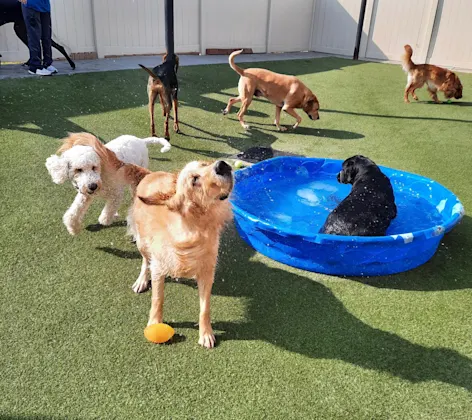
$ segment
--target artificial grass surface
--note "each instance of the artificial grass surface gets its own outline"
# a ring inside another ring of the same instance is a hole
[[[243,242],[231,226],[224,235],[212,301],[212,318],[219,345],[211,352],[197,346],[198,294],[190,282],[166,282],[165,321],[174,326],[181,338],[171,345],[152,345],[142,337],[150,305],[150,294],[135,295],[130,287],[138,275],[141,262],[138,251],[125,235],[123,205],[120,222],[100,230],[96,224],[102,203],[96,202],[87,214],[83,233],[71,238],[60,220],[76,194],[70,185],[54,185],[43,164],[68,131],[91,131],[106,141],[127,133],[147,138],[149,132],[146,96],[146,73],[136,70],[37,79],[0,81],[0,212],[2,222],[0,228],[0,418],[122,418],[357,418],[466,419],[472,411],[472,348],[470,315],[472,308],[472,222],[469,216],[446,237],[431,262],[411,272],[383,278],[346,279],[295,270],[257,254]],[[275,71],[298,75],[317,95],[321,104],[321,120],[312,123],[304,114],[300,129],[279,134],[272,125],[274,108],[265,101],[254,100],[247,117],[253,129],[245,134],[236,119],[237,105],[227,118],[219,113],[231,95],[235,95],[238,77],[227,65],[180,68],[182,136],[171,133],[173,150],[161,155],[157,146],[150,146],[151,170],[177,170],[190,160],[224,157],[257,145],[309,155],[343,159],[361,152],[380,164],[430,176],[457,194],[467,209],[471,208],[470,162],[472,74],[461,75],[465,98],[450,105],[432,105],[425,90],[418,91],[421,103],[403,104],[403,93],[406,77],[399,66],[327,58],[313,60],[257,64]],[[162,133],[162,118],[157,108],[158,133]],[[292,118],[283,114],[282,123],[293,123]]]

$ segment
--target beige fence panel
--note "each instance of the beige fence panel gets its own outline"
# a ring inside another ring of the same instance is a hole
[[[316,0],[314,10],[313,30],[312,41],[312,50],[320,52],[352,56],[354,50],[361,0]]]
[[[209,49],[252,48],[253,52],[261,53],[266,51],[267,35],[267,24],[269,5],[269,0],[201,0],[202,49],[202,53]]]
[[[269,15],[267,48],[268,52],[279,52],[308,51],[311,47],[310,42],[313,20],[313,16],[315,0],[270,0],[270,6]]]
[[[437,4],[437,0],[397,0],[393,1],[383,0],[373,0],[368,11],[371,15],[368,20],[369,24],[368,31],[365,35],[364,44],[360,55],[367,59],[384,60],[400,60],[403,53],[405,44],[410,44],[414,50],[415,55],[421,63],[425,61],[434,21]]]
[[[429,63],[450,67],[454,67],[468,69],[472,69],[472,0],[439,0],[437,15],[429,49],[428,58]]]

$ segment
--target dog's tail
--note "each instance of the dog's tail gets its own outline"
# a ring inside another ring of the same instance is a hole
[[[415,68],[416,66],[411,59],[413,52],[412,47],[408,44],[404,46],[405,52],[402,56],[402,66],[405,72],[409,72],[410,70]]]
[[[143,69],[153,78],[160,81],[159,77],[150,69],[141,64],[138,65]]]
[[[159,144],[162,146],[161,150],[161,154],[162,153],[168,152],[171,148],[171,145],[167,140],[163,138],[153,137],[149,137],[142,140],[147,144]]]
[[[243,49],[239,50],[238,50],[231,53],[229,57],[229,64],[232,69],[240,75],[242,76],[246,76],[245,75],[244,69],[241,68],[234,63],[234,59],[235,57],[243,52]]]

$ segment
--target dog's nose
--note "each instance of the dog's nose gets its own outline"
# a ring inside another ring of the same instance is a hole
[[[93,183],[89,185],[89,189],[92,191],[95,191],[98,187],[99,186],[95,183]]]
[[[230,165],[223,161],[217,161],[214,168],[217,175],[226,176],[230,175],[232,171],[232,169]]]

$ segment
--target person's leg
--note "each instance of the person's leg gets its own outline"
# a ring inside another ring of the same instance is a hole
[[[51,19],[51,15],[50,12],[40,12],[41,28],[41,39],[43,55],[43,61],[42,63],[45,68],[49,67],[53,62],[52,55],[52,46],[51,42],[52,38]]]
[[[41,33],[41,22],[39,17],[40,13],[33,9],[26,7],[22,4],[22,11],[26,27],[28,39],[28,45],[30,56],[29,63],[28,61],[30,71],[34,72],[38,69],[42,69],[41,58],[41,47],[40,43]]]

